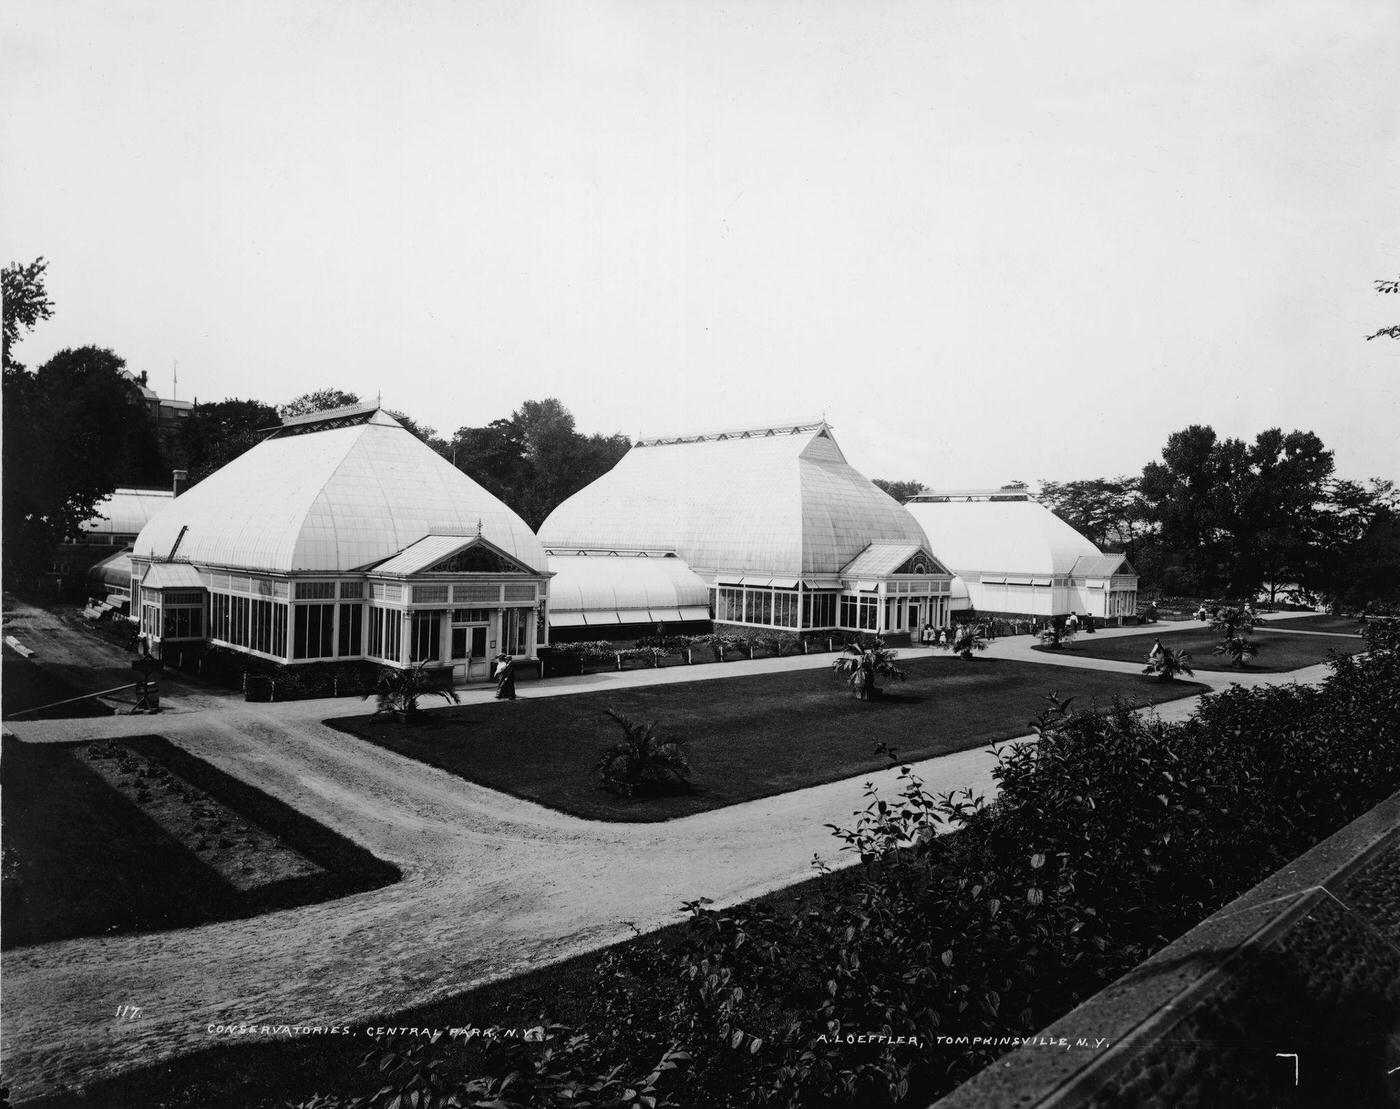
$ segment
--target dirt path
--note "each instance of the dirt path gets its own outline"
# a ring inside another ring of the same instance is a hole
[[[405,878],[393,886],[319,905],[174,932],[67,941],[7,952],[4,958],[5,1018],[0,1036],[11,1093],[20,1100],[214,1045],[210,1024],[350,1024],[464,991],[472,986],[604,945],[679,919],[681,901],[704,895],[726,905],[809,877],[815,852],[834,865],[845,861],[824,823],[850,825],[868,777],[893,789],[892,774],[865,776],[659,824],[606,824],[573,818],[479,787],[322,726],[320,719],[355,711],[358,700],[256,706],[225,698],[209,705],[197,691],[160,716],[11,723],[22,740],[42,742],[155,732],[290,804],[400,866]],[[728,676],[758,668],[791,669],[829,665],[829,657],[589,676],[582,680],[521,688],[526,695],[565,695],[573,689]],[[932,789],[993,792],[991,754],[974,750],[930,760],[917,768]],[[1020,639],[995,643],[987,654],[1059,665]],[[1160,706],[1164,719],[1185,716],[1193,700]],[[119,1005],[139,1006],[139,1019],[117,1020]],[[1134,665],[1080,659],[1105,670]]]

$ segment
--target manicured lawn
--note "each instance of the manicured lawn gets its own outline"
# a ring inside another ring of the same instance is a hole
[[[122,740],[125,746],[159,762],[208,795],[266,830],[325,869],[325,873],[239,893],[89,767],[82,744],[27,744],[6,738],[0,760],[0,810],[3,814],[3,887],[0,891],[0,924],[5,948],[75,937],[183,927],[330,899],[397,881],[398,870],[287,806],[155,736]]]
[[[1055,652],[1069,657],[1096,658],[1145,664],[1154,640],[1160,640],[1163,646],[1191,653],[1190,664],[1195,670],[1229,672],[1239,668],[1231,667],[1228,660],[1213,653],[1221,637],[1207,628],[1200,628],[1112,638],[1103,638],[1081,634],[1069,644]],[[1288,672],[1326,661],[1330,651],[1353,655],[1365,648],[1362,639],[1341,635],[1299,635],[1270,631],[1257,627],[1250,637],[1259,647],[1259,652],[1247,665],[1246,670],[1271,673]]]
[[[1266,629],[1270,628],[1291,629],[1302,631],[1356,635],[1361,635],[1362,625],[1359,617],[1319,614],[1315,615],[1305,615],[1262,621],[1256,626]]]
[[[826,668],[546,698],[522,700],[426,711],[420,724],[405,727],[386,717],[355,717],[326,721],[333,727],[483,785],[586,818],[619,821],[667,820],[881,769],[888,761],[874,750],[877,741],[892,745],[904,760],[922,759],[1026,735],[1050,692],[1076,697],[1076,707],[1107,706],[1119,695],[1140,706],[1199,693],[1204,687],[1186,682],[1164,687],[1146,678],[1009,661],[944,657],[909,661],[907,682],[887,683],[885,697],[872,703],[854,700],[844,679]],[[604,713],[610,707],[636,720],[655,721],[662,738],[688,739],[694,791],[685,795],[639,800],[622,799],[599,788],[593,766],[599,749],[617,739],[621,731]]]

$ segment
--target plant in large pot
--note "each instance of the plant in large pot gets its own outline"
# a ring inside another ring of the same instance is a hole
[[[849,643],[832,665],[833,672],[850,674],[849,683],[856,698],[862,700],[876,699],[879,695],[878,681],[882,676],[902,681],[905,676],[904,671],[894,663],[898,652],[885,648],[881,639],[877,638],[871,644]]]
[[[949,648],[965,661],[971,661],[974,650],[979,651],[985,650],[987,646],[987,640],[980,635],[980,625],[962,624],[958,628],[953,637]]]
[[[619,725],[623,734],[621,739],[601,751],[595,765],[602,787],[623,797],[647,796],[666,793],[679,793],[689,790],[690,767],[684,751],[684,740],[663,740],[656,735],[655,722],[637,722],[611,708],[606,714]]]
[[[1154,677],[1160,682],[1171,682],[1181,675],[1194,675],[1190,663],[1190,652],[1161,646],[1158,642],[1153,652],[1149,654],[1148,665],[1144,668],[1143,673]]]
[[[425,662],[420,662],[405,669],[386,667],[381,668],[375,689],[363,695],[362,700],[374,695],[376,702],[375,714],[388,713],[401,723],[412,723],[419,711],[418,701],[424,696],[439,696],[451,704],[461,703],[458,694],[451,688],[434,684]]]

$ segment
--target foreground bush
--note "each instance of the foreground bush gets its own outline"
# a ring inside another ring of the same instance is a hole
[[[969,795],[931,795],[906,765],[899,794],[886,800],[871,789],[854,827],[832,830],[861,863],[797,911],[777,913],[746,906],[722,912],[694,901],[688,938],[678,953],[623,949],[601,960],[595,992],[566,1028],[552,1027],[541,1044],[424,1047],[386,1067],[384,1090],[361,1104],[383,1106],[409,1091],[432,1091],[419,1105],[608,1106],[877,1105],[930,1099],[958,1084],[1005,1049],[938,1047],[937,1036],[1021,1036],[1041,1028],[1324,837],[1400,788],[1400,631],[1381,626],[1368,631],[1369,656],[1336,659],[1322,687],[1237,688],[1208,698],[1189,722],[1167,725],[1120,709],[1109,714],[1076,713],[1055,698],[1035,726],[1039,741],[1002,749],[994,805]]]

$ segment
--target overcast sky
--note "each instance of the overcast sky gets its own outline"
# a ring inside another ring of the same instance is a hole
[[[1400,275],[1400,6],[1395,0],[1192,4],[920,2],[676,3],[118,2],[9,0],[0,16],[0,238],[4,262],[46,255],[55,314],[15,351],[33,367],[64,346],[107,345],[168,395],[177,359],[180,398],[254,397],[275,403],[326,385],[374,396],[445,433],[507,415],[525,399],[559,396],[585,431],[659,434],[825,416],[852,463],[866,474],[954,486],[1134,473],[1190,422],[1247,438],[1270,426],[1316,430],[1346,477],[1400,476],[1400,341],[1362,337],[1400,319],[1400,297],[1376,294],[1373,280]]]

